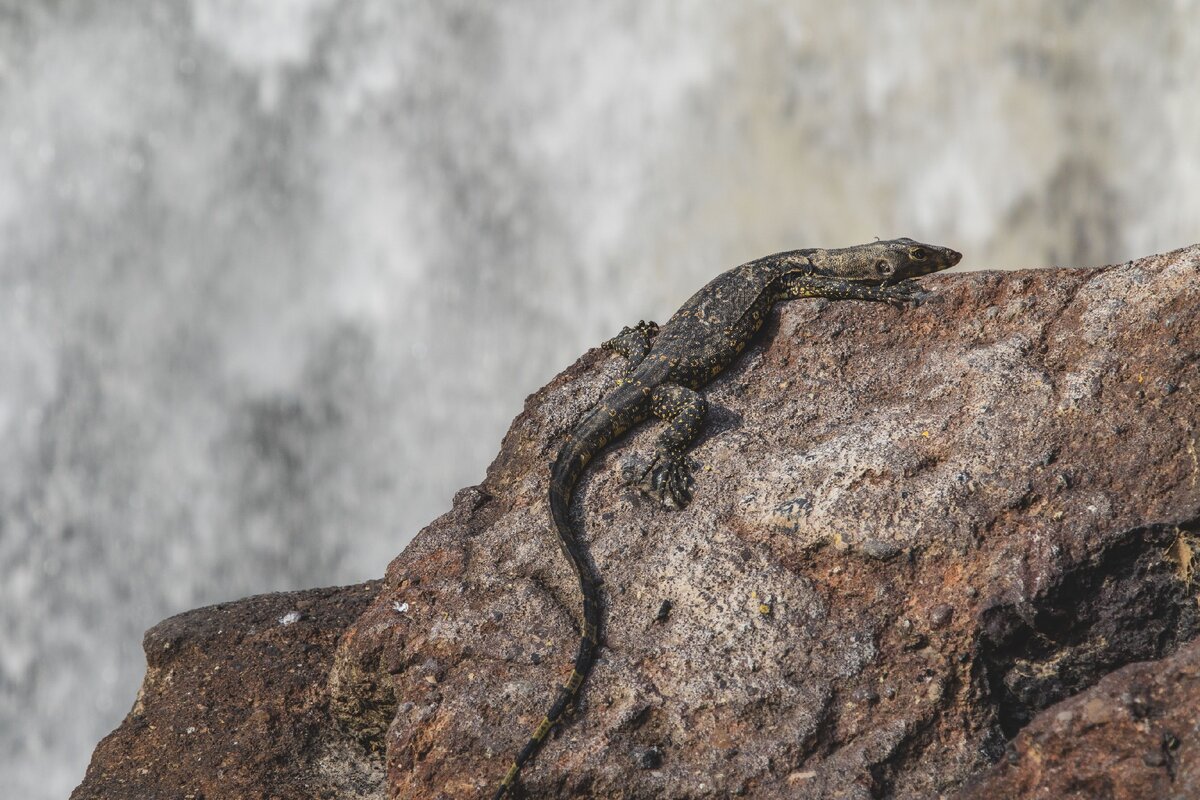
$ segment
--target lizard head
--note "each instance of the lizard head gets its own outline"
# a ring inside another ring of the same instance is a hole
[[[817,273],[834,276],[851,281],[876,285],[887,285],[950,268],[959,262],[961,254],[949,248],[921,243],[908,238],[898,238],[845,248],[814,251],[809,259]]]

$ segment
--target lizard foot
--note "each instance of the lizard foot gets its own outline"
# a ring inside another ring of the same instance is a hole
[[[645,493],[656,498],[666,507],[679,510],[687,506],[691,499],[694,482],[691,469],[683,456],[676,457],[657,455],[642,472],[637,485]]]
[[[909,305],[917,305],[930,294],[924,290],[916,283],[910,280],[906,280],[899,283],[883,287],[881,290],[885,300],[891,305],[898,307]]]

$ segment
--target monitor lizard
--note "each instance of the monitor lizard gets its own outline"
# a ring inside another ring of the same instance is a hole
[[[599,580],[569,522],[569,505],[575,485],[590,460],[616,437],[652,415],[667,423],[650,461],[635,475],[638,486],[668,507],[681,508],[690,502],[693,482],[685,452],[702,427],[708,406],[699,391],[736,358],[762,326],[775,302],[806,297],[875,301],[902,305],[919,300],[923,293],[912,279],[957,265],[962,255],[951,249],[900,238],[837,249],[802,249],[773,254],[728,270],[700,289],[661,327],[650,321],[626,328],[601,346],[627,358],[627,369],[596,407],[587,413],[567,435],[551,468],[549,504],[560,546],[577,574],[582,595],[582,631],[573,671],[556,696],[548,712],[514,760],[493,798],[499,800],[512,788],[520,772],[577,697],[596,657],[600,619]]]

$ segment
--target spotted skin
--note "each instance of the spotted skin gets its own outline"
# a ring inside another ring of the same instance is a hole
[[[515,759],[493,797],[500,800],[512,789],[521,771],[569,707],[573,705],[596,657],[600,624],[599,580],[569,522],[569,505],[575,485],[590,460],[616,437],[653,415],[667,423],[649,463],[638,475],[638,486],[668,507],[683,508],[691,499],[693,480],[685,454],[703,426],[708,405],[699,391],[735,359],[760,330],[775,302],[808,297],[885,302],[901,306],[922,297],[913,278],[952,267],[962,257],[955,251],[902,238],[839,249],[811,249],[783,252],[753,261],[723,273],[694,294],[662,328],[650,321],[626,328],[601,346],[627,358],[627,370],[607,395],[568,433],[552,466],[549,496],[551,513],[561,548],[576,572],[581,587],[583,625],[573,670],[543,719]]]

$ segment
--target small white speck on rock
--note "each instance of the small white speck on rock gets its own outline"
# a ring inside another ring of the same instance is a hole
[[[285,626],[293,624],[297,622],[301,619],[301,614],[296,611],[291,611],[280,617],[278,621],[281,625]]]

